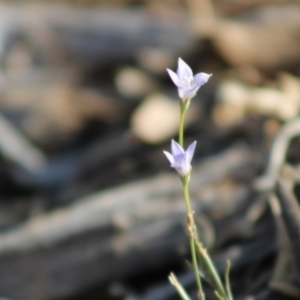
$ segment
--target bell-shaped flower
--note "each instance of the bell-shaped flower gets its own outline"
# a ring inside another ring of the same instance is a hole
[[[186,151],[176,142],[173,139],[171,142],[171,152],[173,153],[166,152],[168,151],[163,151],[166,156],[170,162],[171,163],[171,167],[175,169],[181,176],[188,176],[190,172],[191,168],[191,161],[193,157],[196,145],[196,141],[195,141],[188,147]]]
[[[190,67],[180,58],[178,60],[178,64],[177,73],[167,68],[167,71],[172,80],[177,87],[179,96],[184,102],[189,101],[193,98],[200,87],[206,83],[212,74],[203,73],[199,73],[194,76],[192,71]]]

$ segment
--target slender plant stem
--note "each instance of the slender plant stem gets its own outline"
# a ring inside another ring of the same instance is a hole
[[[222,283],[218,273],[215,267],[213,262],[207,252],[203,247],[201,243],[198,242],[196,248],[198,251],[200,261],[203,268],[203,273],[206,275],[207,279],[210,283],[216,290],[218,295],[223,299],[229,300],[231,299],[227,299],[226,291],[225,290]]]
[[[182,179],[184,199],[185,200],[187,216],[187,227],[189,235],[190,248],[192,260],[193,269],[195,274],[196,281],[198,289],[198,300],[205,300],[205,295],[204,295],[200,278],[200,274],[198,268],[197,258],[196,251],[196,243],[197,239],[195,236],[195,227],[193,215],[193,212],[191,208],[189,193],[188,184],[189,180],[189,176]],[[180,111],[179,134],[179,144],[184,148],[184,119],[185,113],[189,106],[189,100],[180,103]]]
[[[187,110],[190,104],[190,99],[186,99],[185,101],[181,101],[180,104],[180,112],[179,129],[179,136],[178,141],[180,145],[184,148],[184,121],[185,113]]]
[[[185,114],[181,106],[180,113],[179,129],[179,144],[183,147],[184,147],[183,142],[184,126],[184,116]]]
[[[233,300],[232,294],[231,291],[229,275],[230,271],[230,262],[228,259],[226,265],[225,277],[225,281],[226,293],[228,300]]]
[[[177,292],[182,300],[190,300],[190,298],[187,293],[183,287],[179,282],[176,277],[174,273],[171,273],[169,277],[169,280],[171,283],[175,288]]]
[[[199,300],[203,300],[205,299],[200,278],[200,274],[198,268],[197,258],[195,246],[195,239],[194,235],[195,231],[195,227],[193,215],[193,211],[192,211],[190,202],[188,186],[188,182],[184,180],[183,185],[183,190],[186,207],[187,213],[187,220],[189,236],[190,243],[190,247],[192,259],[192,262],[196,280],[198,288],[198,298]]]

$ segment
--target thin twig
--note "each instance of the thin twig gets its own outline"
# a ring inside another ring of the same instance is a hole
[[[285,160],[288,147],[292,139],[299,135],[300,135],[300,117],[283,126],[277,134],[274,140],[269,158],[268,163],[267,169],[264,175],[258,178],[254,184],[255,188],[261,191],[265,191],[273,189],[276,183],[276,181],[279,176],[282,167]]]

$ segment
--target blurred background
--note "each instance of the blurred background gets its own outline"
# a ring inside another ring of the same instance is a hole
[[[214,74],[193,100],[186,119],[186,144],[197,139],[191,184],[192,201],[202,241],[212,254],[219,271],[223,275],[226,258],[232,261],[231,277],[235,299],[300,299],[299,261],[295,255],[300,248],[292,242],[284,220],[272,213],[268,201],[275,171],[263,176],[272,163],[268,160],[274,138],[287,144],[293,138],[291,145],[279,149],[282,164],[286,156],[288,174],[294,174],[300,161],[298,135],[300,131],[298,118],[300,107],[300,17],[299,0],[107,0],[15,1],[0,1],[0,299],[13,300],[136,300],[167,300],[178,299],[167,279],[169,272],[175,271],[182,283],[193,296],[196,290],[188,259],[189,255],[180,182],[161,151],[170,149],[170,140],[177,137],[179,114],[177,90],[167,75],[166,67],[176,71],[178,56],[187,62],[195,73],[204,72]],[[292,132],[280,129],[294,121]],[[213,291],[206,285],[208,299],[213,299]]]

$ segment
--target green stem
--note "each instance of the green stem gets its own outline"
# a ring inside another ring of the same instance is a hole
[[[180,104],[180,112],[179,129],[179,138],[178,136],[179,143],[183,148],[184,146],[184,139],[183,141],[184,133],[184,119],[185,113],[187,110],[190,104],[190,99],[185,100],[187,101],[181,101]]]
[[[189,179],[189,175],[187,176],[181,177],[183,186],[183,190],[184,198],[186,206],[187,218],[187,227],[189,235],[190,248],[192,260],[193,269],[195,274],[196,281],[198,289],[198,300],[205,300],[205,295],[204,295],[200,278],[200,274],[198,268],[197,258],[196,251],[196,243],[197,239],[195,236],[196,232],[195,229],[195,225],[193,216],[193,212],[191,208],[189,193],[188,186]],[[184,117],[187,110],[190,104],[190,99],[186,99],[186,101],[180,101],[180,110],[179,133],[179,144],[184,148]]]
[[[197,244],[197,248],[201,265],[202,265],[203,271],[204,274],[209,283],[216,289],[217,293],[222,299],[226,299],[229,300],[227,297],[225,290],[221,281],[218,273],[215,267],[213,262],[207,252],[202,246],[202,244],[198,242]]]
[[[229,275],[230,271],[230,262],[228,259],[226,265],[225,278],[225,282],[226,292],[228,299],[228,300],[232,300],[233,299],[231,291]]]
[[[183,287],[179,282],[176,277],[175,274],[171,273],[169,277],[169,280],[171,283],[175,288],[177,292],[182,300],[190,300],[190,298],[187,293]]]
[[[188,186],[188,180],[183,180],[183,188],[184,198],[186,206],[187,216],[187,223],[189,235],[190,246],[192,261],[194,271],[197,285],[198,289],[198,299],[201,300],[205,300],[205,296],[204,295],[200,278],[200,274],[198,268],[196,251],[195,244],[195,227],[193,215],[193,211],[192,211],[190,202]]]
[[[181,105],[180,114],[179,129],[179,135],[178,140],[179,138],[179,144],[183,147],[184,147],[183,142],[184,125],[184,116],[185,114],[182,108],[182,107]]]

